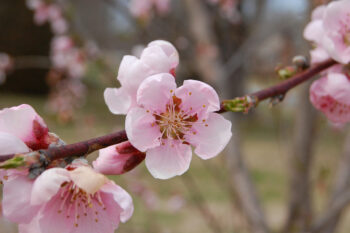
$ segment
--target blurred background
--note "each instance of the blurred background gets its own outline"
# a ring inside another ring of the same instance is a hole
[[[120,83],[116,79],[119,63],[124,55],[131,54],[137,56],[150,41],[157,39],[168,40],[176,46],[180,55],[180,64],[176,71],[176,80],[178,84],[189,78],[202,80],[214,86],[222,99],[240,96],[267,87],[281,81],[274,72],[277,65],[289,65],[295,55],[308,55],[310,45],[303,38],[303,29],[310,18],[311,12],[316,6],[328,2],[318,0],[75,0],[1,0],[0,8],[0,108],[8,107],[25,103],[32,105],[45,120],[51,131],[55,132],[68,144],[123,129],[124,118],[109,113],[103,99],[103,92],[106,87],[117,87]],[[350,196],[347,190],[350,180],[350,132],[347,137],[345,127],[331,124],[320,114],[316,113],[308,100],[309,82],[291,91],[281,104],[265,102],[250,114],[225,114],[233,123],[233,138],[226,150],[219,156],[206,162],[194,157],[190,169],[185,175],[165,181],[153,179],[143,164],[123,176],[111,177],[131,194],[135,203],[135,215],[125,224],[120,225],[118,232],[139,233],[218,233],[234,232],[241,233],[298,232],[347,233],[350,226],[350,212],[345,212]],[[17,232],[17,227],[0,217],[0,233]],[[88,158],[93,159],[98,155],[94,153]]]

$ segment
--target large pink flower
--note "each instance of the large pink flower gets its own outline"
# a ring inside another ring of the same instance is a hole
[[[345,123],[350,121],[350,82],[349,78],[345,75],[340,73],[328,73],[327,76],[315,81],[312,85],[310,89],[310,99],[312,103],[316,108],[324,113],[329,120],[335,123]]]
[[[136,105],[136,96],[137,90],[142,81],[148,77],[155,74],[168,72],[173,73],[179,62],[179,57],[177,51],[172,44],[166,41],[158,40],[150,43],[143,51],[140,58],[132,56],[124,56],[120,66],[117,78],[121,85],[121,88],[107,88],[104,93],[105,101],[111,112],[115,114],[126,114],[129,110],[131,108]]]
[[[8,154],[30,152],[31,150],[44,149],[48,147],[49,143],[49,138],[48,129],[42,119],[34,110],[31,106],[25,104],[15,107],[7,108],[0,111],[0,156]],[[29,205],[33,180],[27,178],[28,172],[27,170],[0,170],[0,180],[4,183],[3,192],[3,198],[2,202],[3,206],[3,213],[6,218],[14,222],[30,222],[40,207]]]
[[[98,232],[111,233],[117,228],[120,221],[125,222],[130,218],[133,212],[133,206],[131,197],[127,192],[104,176],[95,172],[94,170],[87,166],[68,166],[66,169],[62,168],[54,168],[47,170],[43,173],[35,180],[31,197],[31,205],[40,205],[41,209],[31,223],[21,226],[22,232],[33,233],[41,232],[60,233],[64,232],[69,233],[94,233]],[[32,231],[28,231],[27,227],[31,227]]]
[[[127,115],[126,120],[126,130],[128,138],[132,145],[139,150],[146,153],[146,166],[154,177],[164,179],[183,174],[189,167],[192,155],[191,145],[195,146],[195,153],[203,159],[209,159],[219,154],[224,148],[231,137],[231,123],[220,115],[214,112],[220,109],[220,104],[218,96],[214,89],[208,85],[202,82],[193,80],[186,80],[182,86],[177,89],[174,77],[169,72],[148,77],[140,86],[137,92],[137,106],[131,109]]]

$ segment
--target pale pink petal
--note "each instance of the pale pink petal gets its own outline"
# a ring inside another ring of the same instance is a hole
[[[158,46],[152,46],[145,48],[142,53],[140,59],[141,61],[148,65],[152,71],[152,74],[162,73],[166,73],[170,71],[173,67],[172,60],[170,59],[162,48]]]
[[[217,155],[224,149],[231,138],[232,134],[231,129],[232,124],[222,116],[216,113],[210,113],[208,119],[204,122],[195,123],[192,128],[197,134],[193,134],[185,135],[186,140],[196,147],[194,152],[203,159],[209,159]]]
[[[218,96],[214,89],[208,85],[202,82],[194,80],[186,80],[182,86],[175,91],[175,95],[183,101],[180,106],[182,110],[183,110],[191,115],[196,114],[199,119],[205,118],[208,112],[216,111],[220,109],[220,104]]]
[[[133,213],[134,209],[134,208],[131,196],[123,189],[119,186],[114,183],[115,182],[110,181],[110,182],[101,187],[101,192],[108,193],[113,195],[113,200],[120,206],[122,210],[120,213],[120,220],[123,222],[127,222],[125,221],[129,220]]]
[[[72,181],[75,185],[89,194],[94,194],[104,185],[108,182],[108,178],[103,175],[94,171],[91,167],[87,166],[80,166],[69,172],[70,177]]]
[[[23,141],[30,147],[33,149],[38,149],[36,145],[40,144],[42,150],[46,145],[45,138],[48,134],[48,130],[46,125],[42,119],[35,111],[31,106],[24,104],[19,106],[10,108],[6,108],[0,111],[0,132],[3,132],[11,134],[19,138]]]
[[[346,64],[350,62],[350,49],[349,42],[350,38],[349,31],[350,18],[349,14],[350,10],[350,5],[348,0],[342,1],[336,1],[329,3],[325,12],[323,21],[325,34],[327,35],[324,39],[323,45],[334,59],[343,64]]]
[[[313,20],[315,21],[311,21],[306,27],[304,31],[304,38],[308,40],[313,41],[319,45],[322,43],[322,40],[324,36],[323,21],[321,20]]]
[[[139,86],[144,79],[148,77],[151,73],[150,67],[147,66],[144,62],[133,56],[124,56],[121,62],[118,73],[118,77],[117,78],[120,82],[124,89],[125,87],[127,91],[128,91],[130,95],[135,94],[136,96],[136,92]]]
[[[174,46],[169,42],[164,40],[157,40],[150,42],[148,45],[148,47],[154,46],[158,46],[161,47],[166,54],[170,60],[171,64],[171,68],[175,68],[178,66],[179,62],[179,56],[178,52]]]
[[[328,80],[327,85],[328,93],[337,101],[346,105],[350,105],[350,82],[349,78],[345,75],[340,73],[330,73],[328,76]]]
[[[116,145],[112,146],[99,150],[99,157],[93,162],[93,166],[95,170],[101,173],[108,175],[117,175],[122,174],[128,171],[138,164],[143,161],[145,155],[136,150],[130,153],[126,153],[120,154],[117,149],[121,144]]]
[[[160,179],[168,179],[178,175],[181,175],[188,170],[191,161],[192,155],[192,151],[190,145],[182,144],[176,140],[163,140],[164,144],[156,148],[150,149],[146,152],[146,165],[153,177]]]
[[[143,81],[139,88],[137,92],[137,101],[138,105],[143,107],[148,110],[154,111],[160,113],[164,112],[166,110],[166,106],[169,102],[175,91],[176,85],[174,77],[168,73],[163,73],[161,74],[157,74],[149,77]]]
[[[51,168],[42,173],[35,181],[33,187],[32,195],[31,200],[31,204],[35,205],[42,204],[49,201],[54,195],[56,195],[61,186],[64,182],[66,182],[70,181],[70,177],[69,173],[66,169],[62,168]]]
[[[30,202],[32,195],[33,180],[29,179],[26,174],[24,175],[17,174],[19,175],[9,175],[7,180],[4,181],[3,194],[3,198],[2,202],[3,212],[4,216],[11,221],[19,223],[29,223],[39,210],[40,206],[36,205],[32,205]]]
[[[62,211],[61,204],[62,202],[61,197],[58,192],[56,195],[52,197],[49,201],[43,208],[41,211],[42,216],[39,220],[40,229],[42,233],[46,232],[51,233],[76,233],[78,232],[74,225],[74,215],[70,215],[72,211],[68,212],[67,206],[64,206],[64,211]]]
[[[18,229],[19,233],[41,233],[40,227],[39,224],[40,214],[39,214],[35,216],[30,222],[26,224],[22,223],[18,225]]]
[[[320,47],[318,47],[310,51],[311,58],[311,62],[312,64],[317,63],[323,62],[324,61],[330,58],[330,57],[326,50]]]
[[[6,133],[4,132],[0,132],[0,158],[2,154],[3,155],[18,153],[25,153],[30,151],[30,150],[22,140],[21,140],[17,137],[11,134]]]
[[[326,5],[321,5],[319,6],[318,6],[313,10],[312,15],[312,20],[315,20],[322,19],[324,15],[324,13],[326,9]]]
[[[131,109],[128,113],[126,117],[125,128],[128,138],[130,142],[134,147],[143,152],[150,148],[153,148],[160,145],[159,137],[162,135],[161,134],[159,126],[155,123],[155,119],[153,114],[142,108],[136,107]]]
[[[127,113],[133,102],[131,97],[126,91],[123,87],[119,88],[106,88],[104,92],[104,98],[107,105],[110,111],[114,114],[127,114]]]

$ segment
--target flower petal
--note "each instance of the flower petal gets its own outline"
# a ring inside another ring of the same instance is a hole
[[[161,134],[159,127],[155,122],[155,118],[151,113],[147,113],[146,109],[135,107],[130,110],[126,117],[125,128],[128,138],[131,144],[140,151],[144,152],[148,149],[153,148],[160,145],[159,139]]]
[[[128,111],[132,105],[132,99],[130,95],[126,92],[124,88],[120,87],[122,88],[106,88],[104,92],[104,98],[107,105],[110,111],[114,114],[127,114]]]
[[[17,137],[11,134],[6,133],[4,132],[0,132],[0,158],[2,154],[3,155],[19,153],[25,153],[30,151],[30,150],[22,140],[21,140]]]
[[[151,74],[151,70],[144,62],[137,58],[133,56],[124,56],[120,65],[117,78],[120,82],[124,89],[125,87],[128,92],[132,97],[131,92],[136,93],[138,87],[143,80]]]
[[[168,57],[171,63],[171,68],[175,68],[178,66],[179,62],[179,55],[176,49],[170,42],[163,40],[157,40],[150,42],[148,45],[148,47],[154,46],[158,46],[162,48],[162,49]],[[163,0],[162,1],[163,3]]]
[[[76,185],[83,190],[89,194],[95,194],[108,180],[105,176],[101,174],[96,172],[91,168],[87,166],[81,166],[71,171],[69,171],[70,176],[75,185]]]
[[[36,205],[32,205],[30,202],[32,196],[33,180],[29,179],[26,173],[23,174],[9,175],[8,179],[4,181],[2,206],[3,208],[3,213],[5,217],[11,221],[18,223],[29,223],[39,210],[40,206]]]
[[[146,152],[146,165],[153,177],[160,179],[168,179],[178,175],[181,175],[188,170],[191,161],[192,155],[192,151],[190,145],[182,144],[174,140],[163,140],[164,144],[158,147],[150,149]]]
[[[151,46],[144,49],[141,55],[140,60],[146,64],[152,70],[152,74],[163,73],[168,73],[173,67],[172,60],[170,59],[162,48],[158,46]]]
[[[203,159],[209,159],[216,156],[223,150],[229,141],[232,135],[231,130],[232,125],[230,121],[226,120],[224,117],[219,114],[215,113],[210,113],[208,118],[205,122],[199,123],[194,124],[192,128],[193,128],[197,134],[185,135],[186,140],[188,140],[192,145],[196,146],[195,153]]]
[[[181,109],[187,112],[191,115],[197,113],[199,119],[205,117],[208,112],[216,111],[220,109],[220,103],[219,98],[215,90],[210,86],[202,82],[195,80],[186,80],[182,86],[175,91],[175,95],[182,100]]]
[[[10,108],[6,108],[0,111],[0,132],[3,132],[11,134],[19,138],[26,143],[29,147],[36,146],[33,144],[41,144],[40,140],[44,140],[45,136],[47,136],[48,130],[46,125],[42,119],[35,111],[31,106],[25,104]]]
[[[166,110],[166,106],[168,103],[176,88],[176,85],[174,77],[168,73],[163,73],[161,74],[153,75],[144,80],[140,86],[137,92],[137,101],[138,105],[143,107],[148,110],[155,111],[158,113],[162,113]]]
[[[143,161],[145,155],[134,148],[135,152],[119,154],[117,149],[119,145],[123,144],[125,143],[120,144],[111,146],[100,150],[99,152],[99,156],[93,163],[94,170],[102,173],[108,175],[117,175],[122,174],[128,171]],[[130,142],[125,142],[128,143]]]
[[[127,222],[125,221],[129,220],[133,213],[134,209],[134,208],[131,196],[123,189],[112,181],[110,181],[110,182],[101,187],[101,192],[109,193],[113,195],[113,198],[116,203],[122,208],[122,212],[120,214],[120,220],[123,222]]]
[[[33,187],[32,195],[31,200],[31,204],[35,205],[42,204],[49,201],[54,195],[56,195],[62,184],[71,180],[69,173],[66,169],[62,168],[51,168],[42,173],[35,181]]]

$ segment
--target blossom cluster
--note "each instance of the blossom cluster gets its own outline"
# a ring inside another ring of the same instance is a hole
[[[221,152],[231,138],[231,123],[216,112],[220,109],[219,97],[211,86],[196,80],[187,80],[178,88],[175,82],[175,70],[179,63],[179,55],[174,46],[167,41],[157,40],[148,44],[139,57],[126,55],[121,62],[117,78],[122,86],[118,88],[106,88],[104,95],[106,103],[112,113],[126,115],[125,127],[128,141],[99,150],[99,157],[90,166],[84,158],[77,158],[71,162],[61,159],[49,162],[39,176],[30,169],[30,163],[20,169],[0,170],[0,179],[3,184],[2,212],[4,217],[19,224],[19,233],[38,233],[42,232],[59,233],[63,232],[74,233],[89,233],[100,232],[113,233],[119,223],[127,221],[133,213],[132,197],[124,190],[104,175],[120,175],[132,169],[145,159],[146,165],[153,177],[161,179],[168,179],[186,172],[191,162],[193,145],[196,154],[203,159],[213,158]],[[35,156],[30,152],[60,146],[64,143],[58,136],[50,132],[46,124],[31,106],[25,105],[0,110],[0,155],[26,153],[26,157]],[[182,205],[182,199],[174,198],[175,208]],[[60,46],[69,46],[69,41],[62,39]],[[33,158],[27,161],[37,161]]]
[[[3,190],[2,209],[4,217],[19,224],[19,233],[38,233],[42,232],[59,233],[63,232],[72,233],[89,233],[102,232],[113,233],[118,226],[119,222],[125,222],[130,218],[133,212],[133,206],[131,197],[127,192],[103,175],[97,172],[82,159],[78,159],[67,165],[57,162],[49,165],[47,170],[34,180],[27,176],[31,173],[28,168],[5,170],[0,170],[0,179],[3,184]],[[15,107],[0,110],[0,147],[1,155],[16,153],[27,153],[32,151],[60,145],[62,143],[57,136],[51,133],[42,118],[28,105],[22,105]]]
[[[318,7],[312,12],[312,20],[306,27],[304,31],[304,37],[313,42],[314,48],[311,52],[311,63],[318,63],[326,60],[330,58],[333,59],[339,63],[321,74],[323,76],[314,82],[310,89],[310,99],[312,103],[316,108],[324,113],[330,121],[340,124],[346,123],[350,121],[350,77],[349,73],[350,53],[350,0],[339,0]]]

